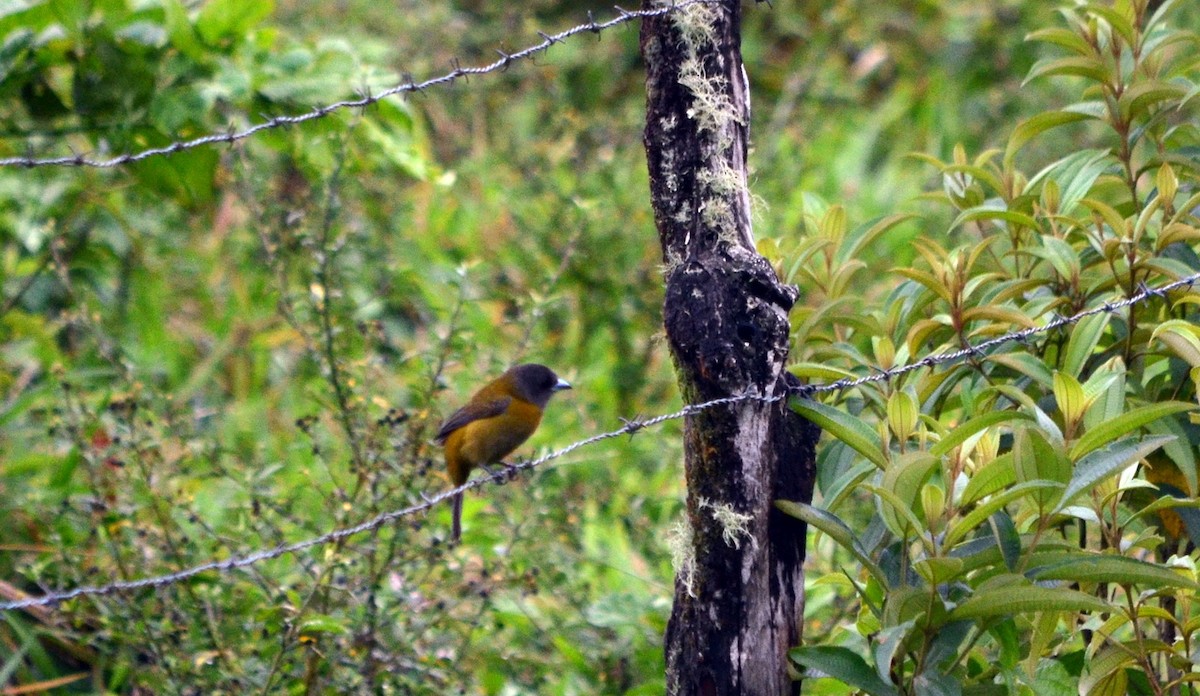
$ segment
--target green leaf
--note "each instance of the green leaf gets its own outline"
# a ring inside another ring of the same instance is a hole
[[[908,391],[897,390],[889,397],[886,407],[888,425],[899,441],[904,443],[914,432],[918,421],[919,409],[915,399]]]
[[[853,531],[834,514],[805,503],[780,499],[775,501],[775,507],[787,514],[801,520],[823,532],[841,546],[850,552],[883,588],[889,587],[886,576],[870,557]]]
[[[928,479],[937,462],[936,458],[925,452],[911,452],[901,456],[890,465],[883,475],[880,485],[897,496],[902,501],[911,508],[918,498],[922,486]]]
[[[987,167],[974,164],[952,164],[941,168],[944,175],[963,174],[967,176],[944,176],[944,188],[948,187],[955,193],[961,195],[967,192],[963,185],[982,194],[979,186],[974,184],[981,183],[994,192],[1003,191],[1005,187],[1002,179],[998,177],[995,171]]]
[[[1133,25],[1133,20],[1119,9],[1097,3],[1088,3],[1087,8],[1088,12],[1104,19],[1109,25],[1113,31],[1123,39],[1127,48],[1136,45],[1136,32]],[[1132,4],[1126,3],[1123,8],[1129,8]]]
[[[1168,163],[1164,163],[1159,169],[1155,177],[1156,186],[1158,190],[1158,194],[1162,199],[1168,203],[1172,202],[1175,198],[1178,192],[1178,178],[1173,169]]]
[[[892,532],[898,536],[905,539],[915,536],[929,548],[930,544],[925,524],[918,518],[910,503],[901,499],[892,491],[882,487],[868,484],[863,484],[861,488],[875,495],[879,514]]]
[[[1158,339],[1168,346],[1176,355],[1193,367],[1200,366],[1200,328],[1185,320],[1174,319],[1163,322],[1157,326],[1151,336],[1151,341]]]
[[[848,378],[852,379],[858,376],[853,373],[844,369],[820,363],[804,362],[797,362],[788,367],[789,372],[798,377],[832,381]]]
[[[1008,209],[1004,204],[996,203],[987,203],[962,211],[950,225],[950,229],[954,229],[966,222],[985,220],[999,220],[1032,229],[1040,229],[1037,221],[1028,214]]]
[[[895,272],[908,278],[918,283],[948,303],[953,301],[953,297],[946,284],[928,272],[919,269],[911,268],[895,268]]]
[[[168,157],[155,157],[146,159],[131,165],[129,169],[148,190],[156,190],[175,198],[186,206],[200,206],[210,203],[214,196],[214,181],[221,155],[212,148],[199,148],[173,154]]]
[[[376,118],[366,120],[359,124],[361,134],[370,144],[370,152],[385,162],[417,180],[428,181],[430,172],[430,164],[413,132],[412,116],[406,103],[392,99],[385,99],[377,104]]]
[[[913,567],[917,573],[931,585],[936,585],[952,581],[962,573],[964,563],[961,558],[947,557],[931,557],[914,562]]]
[[[1034,622],[1033,633],[1029,641],[1028,655],[1024,664],[1026,673],[1033,675],[1032,683],[1034,696],[1077,696],[1076,681],[1059,660],[1044,659],[1050,653],[1046,650],[1058,635],[1057,627],[1060,617],[1059,612],[1045,612],[1038,615]]]
[[[187,16],[187,11],[181,0],[162,0],[167,29],[172,46],[193,61],[201,62],[207,58],[206,50],[200,43],[190,21]]]
[[[300,634],[328,633],[333,634],[341,634],[346,632],[346,627],[344,623],[341,619],[335,617],[324,615],[308,615],[303,618],[299,625],[299,630]]]
[[[913,677],[913,683],[914,692],[923,696],[962,696],[962,686],[954,676],[941,673],[930,667]]]
[[[965,322],[985,320],[998,324],[1005,325],[1011,324],[1029,328],[1037,326],[1032,320],[1019,310],[1008,307],[989,305],[983,305],[967,309],[961,314]]]
[[[1148,33],[1152,30],[1157,28],[1167,14],[1175,9],[1175,6],[1181,2],[1181,0],[1167,0],[1161,2],[1153,14],[1146,23],[1144,32]]]
[[[839,249],[835,257],[838,264],[843,264],[852,259],[858,258],[863,249],[873,241],[902,223],[917,217],[913,214],[894,214],[873,219],[856,228],[847,235],[845,243]]]
[[[1085,39],[1075,32],[1061,27],[1055,27],[1038,30],[1027,34],[1025,38],[1028,41],[1040,41],[1050,43],[1067,49],[1083,57],[1095,56],[1096,51]]]
[[[1030,254],[1048,260],[1060,277],[1067,281],[1077,280],[1080,273],[1080,261],[1077,253],[1066,241],[1053,237],[1047,236],[1042,238],[1042,246],[1030,248],[1026,250]]]
[[[1081,199],[1089,193],[1096,181],[1113,163],[1112,154],[1106,150],[1083,150],[1059,162],[1069,162],[1072,168],[1062,170],[1060,179],[1062,191],[1058,209],[1059,214],[1073,215],[1074,209]]]
[[[1116,209],[1104,202],[1093,198],[1085,197],[1078,202],[1100,216],[1110,228],[1113,235],[1120,237],[1126,236],[1127,226],[1124,218]]]
[[[1035,421],[1038,427],[1057,448],[1065,450],[1065,440],[1061,431],[1053,420],[1040,408],[1034,405],[1033,409]]]
[[[792,661],[808,670],[814,670],[820,674],[808,674],[807,677],[824,676],[831,677],[873,696],[899,696],[895,687],[882,681],[861,656],[846,648],[838,646],[806,646],[795,648],[789,651],[789,656]]]
[[[1082,696],[1100,696],[1128,694],[1125,668],[1133,664],[1137,653],[1122,645],[1111,645],[1101,650],[1096,656],[1087,661],[1086,668],[1080,678],[1078,693]]]
[[[1016,572],[1020,558],[1021,546],[1020,536],[1011,517],[1005,511],[1001,510],[988,518],[990,530],[1000,550],[1005,564],[1010,572]]]
[[[1200,486],[1197,480],[1197,462],[1195,454],[1195,448],[1189,441],[1187,433],[1179,419],[1171,418],[1164,418],[1147,423],[1147,430],[1156,435],[1173,435],[1177,438],[1164,446],[1164,453],[1168,456],[1185,478],[1187,486],[1186,494],[1195,497]]]
[[[1014,130],[1008,141],[1004,157],[1004,163],[1011,163],[1017,152],[1034,137],[1049,130],[1063,125],[1093,118],[1088,114],[1064,110],[1041,113],[1019,124]],[[1026,81],[1036,76],[1032,75]]]
[[[1062,372],[1054,372],[1053,392],[1060,411],[1063,415],[1067,432],[1074,432],[1075,427],[1082,419],[1085,409],[1084,395],[1082,385],[1073,377]]]
[[[873,655],[877,674],[886,684],[891,681],[892,664],[897,653],[903,645],[905,640],[916,624],[912,619],[902,623],[888,627],[880,631],[876,638],[877,643]]]
[[[794,398],[789,401],[789,406],[796,412],[828,432],[882,469],[888,468],[888,459],[884,453],[878,435],[861,420],[837,409],[809,399]]]
[[[822,489],[824,509],[836,510],[843,501],[860,483],[877,470],[874,464],[868,461],[861,461],[848,469],[832,483],[828,486],[828,490]]]
[[[819,232],[822,237],[840,243],[845,234],[847,226],[847,218],[845,208],[836,204],[829,207],[825,214],[821,219],[819,225]]]
[[[1032,416],[1019,411],[1011,410],[991,411],[975,417],[957,426],[929,449],[929,453],[936,458],[947,454],[975,434],[990,427],[1000,423],[1018,420],[1032,421]]]
[[[953,548],[949,552],[950,556],[963,559],[965,574],[986,568],[990,573],[1003,571],[1006,564],[1005,556],[1008,552],[1003,549],[992,534],[978,536]],[[1031,533],[1019,539],[1023,548],[1028,549],[1028,554],[1035,559],[1056,558],[1064,552],[1077,552],[1077,545],[1063,541],[1056,541],[1052,536],[1036,540]]]
[[[1016,479],[1013,453],[1009,452],[999,456],[976,471],[971,477],[962,493],[961,505],[965,507],[982,498],[1015,483]]]
[[[925,663],[931,666],[944,667],[946,660],[959,654],[959,650],[971,632],[974,624],[970,621],[956,621],[942,624],[930,644],[925,657]]]
[[[1136,408],[1091,428],[1075,442],[1069,451],[1069,456],[1072,461],[1077,461],[1083,456],[1112,441],[1147,424],[1173,414],[1196,409],[1198,405],[1177,401],[1165,401]]]
[[[1021,428],[1014,435],[1013,454],[1017,481],[1024,482],[1037,480],[1050,481],[1065,486],[1071,475],[1071,464],[1063,454],[1055,449],[1037,429]],[[1060,491],[1043,490],[1032,493],[1033,500],[1037,503],[1039,510],[1050,508],[1056,501]]]
[[[1110,609],[1107,603],[1089,594],[1064,588],[1050,588],[1033,585],[1010,585],[992,589],[982,590],[964,601],[950,613],[951,619],[975,619],[1013,616],[1019,614],[1043,611],[1100,612]]]
[[[1200,508],[1200,500],[1193,498],[1179,498],[1172,495],[1164,495],[1151,503],[1140,509],[1133,516],[1134,518],[1146,516],[1165,509],[1180,508]]]
[[[998,363],[1030,378],[1047,388],[1051,387],[1053,380],[1052,373],[1042,360],[1028,353],[1020,352],[1019,353],[1001,354],[988,356],[987,360]]]
[[[1042,59],[1033,65],[1022,84],[1024,85],[1040,77],[1062,75],[1084,77],[1100,83],[1108,82],[1111,74],[1107,67],[1101,59],[1087,56],[1071,56],[1073,57]]]
[[[1062,371],[1074,378],[1079,377],[1088,359],[1094,351],[1112,315],[1105,312],[1086,317],[1078,322],[1071,332],[1063,358]]]
[[[1171,568],[1126,557],[1108,554],[1078,553],[1065,560],[1049,565],[1031,569],[1030,576],[1042,580],[1065,580],[1079,582],[1110,583],[1148,587],[1182,587],[1195,590],[1200,588],[1200,583]]]
[[[1129,437],[1114,443],[1103,450],[1093,451],[1078,461],[1073,475],[1055,511],[1057,513],[1072,502],[1074,498],[1085,490],[1089,490],[1104,480],[1143,458],[1150,453],[1172,440],[1174,436],[1153,436],[1144,438]]]
[[[1126,411],[1125,391],[1126,387],[1126,372],[1124,363],[1120,358],[1116,358],[1106,367],[1096,370],[1084,385],[1085,397],[1090,404],[1084,420],[1084,427],[1090,430],[1106,421],[1117,417]]]
[[[948,529],[943,544],[943,548],[949,548],[968,533],[1005,505],[1030,494],[1034,491],[1051,488],[1057,488],[1062,485],[1047,481],[1029,481],[1024,483],[1020,483],[993,497],[981,504]]]
[[[246,2],[242,0],[210,0],[203,5],[195,24],[197,32],[206,43],[213,45],[225,38],[235,38],[245,34],[262,20],[270,16],[274,8],[274,0],[264,0],[253,2]]]
[[[55,491],[61,491],[65,494],[68,490],[74,473],[83,461],[83,457],[78,448],[72,448],[61,457],[55,457],[48,455],[29,457],[39,462],[41,470],[50,472],[50,478],[48,482],[49,489]],[[12,466],[21,462],[23,458],[19,457],[13,457],[6,464],[6,468],[9,475],[13,475],[17,470]]]

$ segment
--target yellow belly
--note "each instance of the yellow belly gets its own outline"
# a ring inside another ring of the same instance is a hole
[[[464,464],[471,468],[500,462],[524,442],[538,427],[541,417],[541,409],[516,399],[503,414],[490,418],[482,419],[469,423],[451,435],[460,437],[459,455]]]

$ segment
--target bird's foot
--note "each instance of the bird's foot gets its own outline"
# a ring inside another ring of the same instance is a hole
[[[503,467],[503,471],[498,471],[492,467],[495,465],[485,465],[483,468],[492,476],[496,477],[498,482],[502,484],[514,480],[519,470],[518,466],[505,462],[498,462],[499,466]]]

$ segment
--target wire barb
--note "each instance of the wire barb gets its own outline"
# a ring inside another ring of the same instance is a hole
[[[631,438],[646,426],[640,415],[639,415],[629,419],[620,416],[619,419],[624,425],[624,430]]]
[[[407,92],[423,92],[423,86],[418,86],[412,73],[405,72],[401,75],[404,80],[404,85]]]
[[[1150,287],[1143,281],[1139,281],[1138,286],[1139,294],[1143,296],[1153,296],[1165,299],[1167,297],[1165,292],[1159,289]]]
[[[790,387],[790,395],[793,395],[808,399],[814,394],[814,386],[809,384],[801,384]]]

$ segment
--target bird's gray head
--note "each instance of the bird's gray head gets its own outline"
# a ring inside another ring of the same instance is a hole
[[[509,369],[507,373],[512,379],[514,391],[522,399],[543,408],[555,392],[566,389],[570,389],[571,385],[557,376],[551,369],[541,364],[530,363],[515,366]]]

